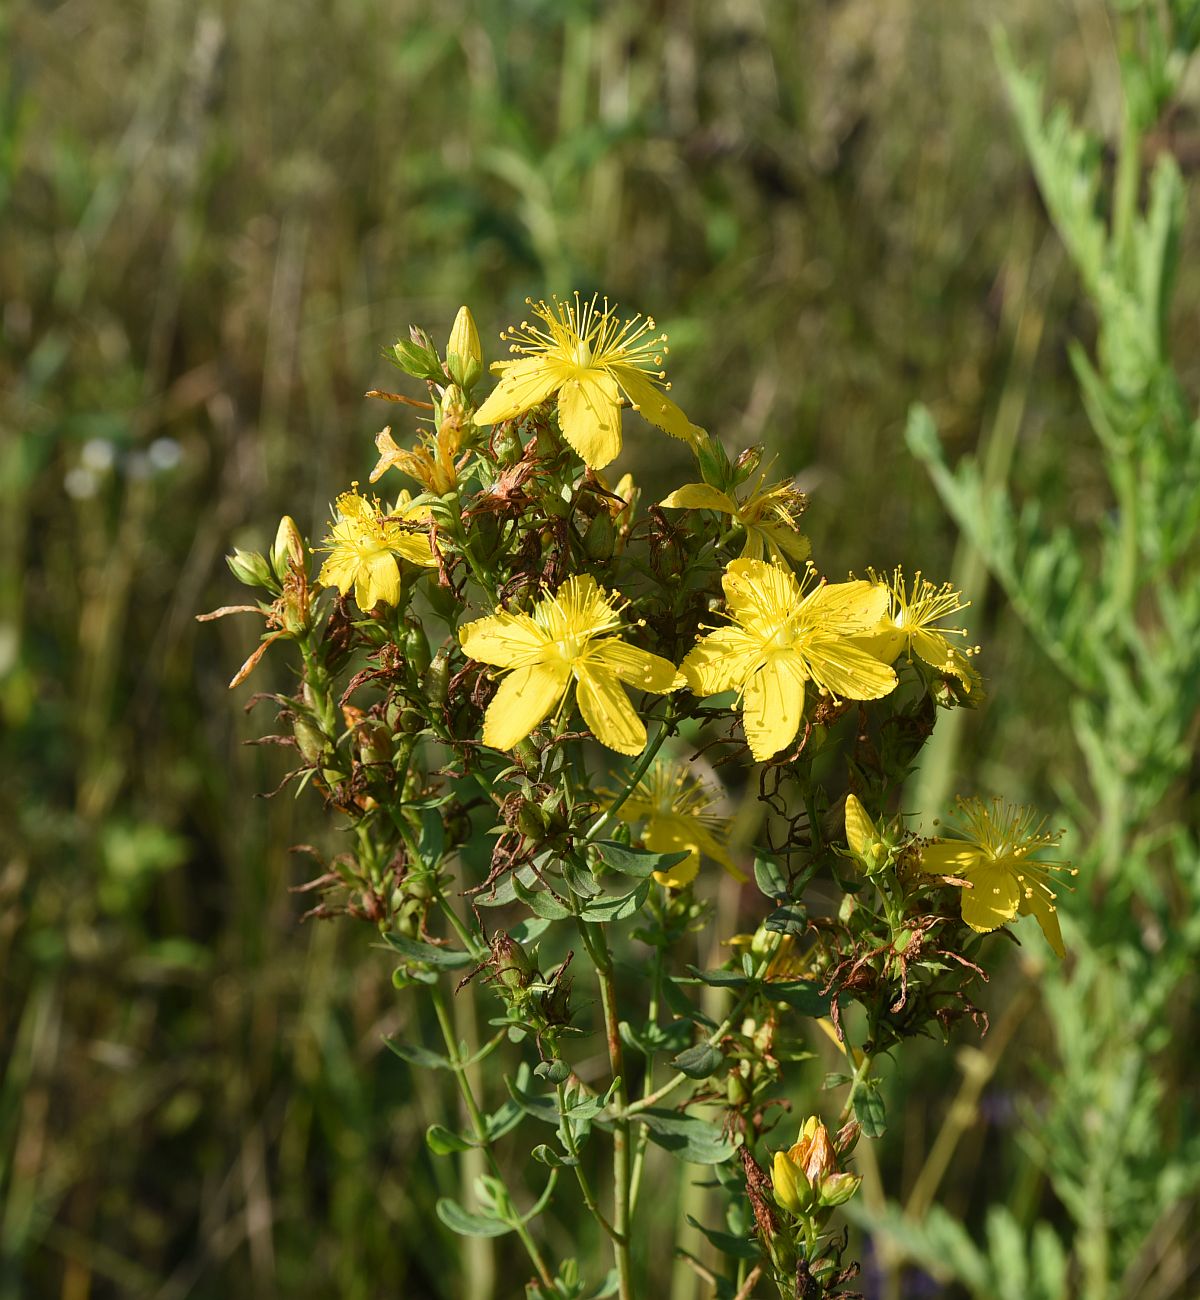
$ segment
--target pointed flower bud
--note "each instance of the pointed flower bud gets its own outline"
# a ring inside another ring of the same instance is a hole
[[[453,325],[447,347],[446,359],[448,368],[455,381],[462,389],[469,390],[481,377],[483,366],[482,348],[477,328],[469,308],[465,305],[460,308]]]
[[[296,524],[290,516],[284,515],[280,521],[271,553],[271,566],[281,583],[291,569],[302,571],[306,568],[303,540]]]
[[[821,1182],[819,1190],[819,1204],[827,1209],[842,1205],[854,1196],[862,1182],[862,1177],[846,1172],[840,1172],[830,1175]]]

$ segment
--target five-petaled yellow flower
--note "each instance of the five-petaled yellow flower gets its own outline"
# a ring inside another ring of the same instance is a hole
[[[802,584],[790,570],[758,560],[738,559],[729,564],[723,579],[729,625],[714,629],[701,638],[680,667],[693,693],[709,697],[731,689],[739,691],[745,732],[754,758],[762,762],[784,749],[795,738],[802,721],[806,681],[832,696],[860,700],[880,698],[891,692],[897,681],[894,671],[851,641],[878,623],[887,605],[887,589],[862,580],[837,584],[815,581],[810,567]]]
[[[493,363],[492,370],[500,375],[499,384],[474,415],[475,424],[486,425],[523,415],[557,393],[560,428],[564,437],[590,468],[598,469],[610,463],[621,451],[621,395],[648,421],[676,437],[692,442],[696,434],[685,414],[660,389],[666,387],[662,363],[667,336],[657,332],[653,318],[637,316],[622,321],[606,298],[583,301],[577,291],[572,301],[527,302],[540,325],[525,321],[502,335],[519,359]]]
[[[589,576],[573,576],[553,595],[546,593],[530,614],[501,611],[463,626],[458,633],[465,654],[472,659],[509,670],[487,710],[484,722],[483,743],[499,750],[512,749],[557,708],[564,708],[572,681],[576,686],[576,700],[585,721],[600,743],[623,754],[637,755],[646,747],[646,730],[621,683],[662,695],[680,686],[676,667],[667,660],[628,644],[617,635],[622,625],[614,600]]]
[[[807,503],[805,495],[788,482],[780,482],[766,488],[764,473],[741,500],[703,482],[686,484],[661,501],[660,506],[669,508],[708,509],[729,515],[745,529],[746,539],[741,558],[760,559],[767,558],[779,565],[802,562],[811,554],[809,539],[797,531],[797,522]]]
[[[968,693],[981,689],[981,679],[967,658],[974,649],[963,650],[952,644],[948,637],[966,637],[965,629],[936,627],[939,620],[967,608],[968,604],[950,584],[936,586],[917,572],[911,584],[906,585],[901,568],[893,570],[891,581],[883,584],[888,592],[888,608],[878,626],[857,642],[866,650],[884,662],[892,663],[903,653],[910,659],[914,654],[938,672],[956,677]]]
[[[427,528],[430,513],[426,506],[412,506],[409,492],[401,492],[394,509],[387,513],[379,503],[352,490],[337,497],[336,508],[339,515],[321,549],[330,552],[320,571],[317,582],[325,586],[335,586],[345,596],[353,587],[356,603],[363,612],[368,612],[381,602],[395,606],[400,599],[401,577],[397,557],[425,567],[437,566]]]
[[[1062,833],[1043,833],[1044,820],[1028,809],[993,800],[990,806],[979,798],[958,800],[958,816],[962,823],[961,838],[934,840],[922,846],[920,864],[925,872],[958,878],[966,882],[961,899],[961,915],[966,924],[979,933],[991,932],[1020,915],[1034,915],[1053,951],[1061,958],[1066,955],[1056,911],[1056,893],[1051,883],[1056,873],[1076,874],[1067,862],[1033,859],[1030,854],[1058,843]]]
[[[716,861],[736,878],[744,881],[745,875],[734,863],[727,846],[730,818],[709,811],[719,801],[719,795],[688,771],[685,763],[660,761],[651,767],[617,811],[617,817],[628,825],[645,820],[642,842],[647,849],[657,853],[689,852],[689,856],[668,870],[653,873],[658,884],[681,889],[696,877],[702,855]]]

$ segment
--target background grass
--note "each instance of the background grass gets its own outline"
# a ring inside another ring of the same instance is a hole
[[[265,546],[282,511],[319,531],[332,496],[371,465],[371,436],[391,415],[360,395],[395,378],[378,353],[413,320],[444,336],[460,300],[472,303],[489,348],[527,295],[598,287],[670,329],[673,391],[692,418],[739,448],[762,439],[814,495],[807,526],[825,570],[897,562],[966,580],[993,698],[925,777],[929,811],[951,791],[998,790],[1044,804],[1064,740],[1062,691],[956,538],[901,432],[910,400],[931,403],[952,454],[981,448],[990,465],[1082,522],[1107,509],[1106,490],[1065,363],[1065,339],[1091,329],[1034,194],[989,52],[990,6],[953,0],[589,3],[579,0],[191,4],[15,3],[0,14],[0,711],[0,1060],[0,1297],[455,1296],[462,1244],[430,1229],[442,1166],[427,1166],[420,1131],[446,1102],[380,1047],[407,1015],[366,928],[299,924],[288,885],[305,878],[287,846],[329,834],[307,802],[253,800],[287,770],[278,754],[242,746],[265,727],[224,690],[256,635],[249,623],[194,624],[193,614],[240,598],[220,559],[234,545]],[[1102,13],[1016,0],[1000,16],[1061,89],[1102,123],[1112,120],[1111,44]],[[894,1086],[882,1177],[893,1188],[910,1185],[955,1083],[950,1053],[917,1054]],[[969,1219],[988,1203],[980,1158],[1003,1158],[1014,1093],[1033,1086],[1019,1063],[952,1165],[942,1197]],[[630,444],[626,464],[654,491],[687,468],[677,448]],[[282,661],[259,670],[258,689],[288,680]]]

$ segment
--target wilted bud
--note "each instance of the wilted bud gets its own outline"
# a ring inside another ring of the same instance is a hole
[[[428,702],[437,708],[444,705],[447,697],[450,674],[449,652],[443,648],[434,656],[424,677],[424,685]]]
[[[279,587],[266,558],[260,553],[235,548],[233,555],[225,557],[227,564],[234,577],[246,586],[261,587],[277,592]]]
[[[326,749],[326,738],[320,729],[310,717],[300,712],[295,718],[293,724],[293,731],[300,753],[308,764],[315,765],[319,763]]]
[[[546,813],[538,804],[523,799],[516,815],[516,826],[522,835],[536,842],[542,841],[547,834],[549,823]]]
[[[827,1176],[820,1184],[819,1193],[819,1204],[827,1209],[842,1205],[854,1196],[862,1182],[862,1177],[844,1171]]]
[[[834,1148],[839,1158],[844,1157],[852,1152],[857,1144],[862,1129],[858,1122],[852,1120],[840,1129],[834,1139]]]
[[[464,305],[460,308],[453,325],[447,347],[446,362],[451,375],[462,389],[468,390],[477,382],[482,372],[482,350],[476,325],[468,307]]]
[[[431,665],[431,652],[427,636],[422,626],[417,621],[406,621],[406,629],[402,644],[402,653],[408,667],[418,677],[422,676]]]
[[[511,467],[521,460],[524,453],[524,448],[514,426],[510,423],[504,423],[497,427],[492,439],[492,449],[500,465],[505,468]]]
[[[277,578],[282,582],[291,570],[303,572],[306,568],[304,544],[303,539],[293,519],[285,514],[280,521],[271,553],[271,565]]]
[[[417,378],[442,382],[445,378],[445,372],[435,352],[419,343],[399,339],[393,346],[390,356],[401,370]]]
[[[519,942],[503,931],[498,931],[492,940],[493,965],[496,976],[504,986],[513,991],[526,988],[538,975],[537,968]]]
[[[747,448],[739,454],[734,463],[735,481],[740,484],[748,479],[758,468],[761,462],[764,451],[764,447],[760,444]]]
[[[592,520],[584,537],[584,549],[589,558],[596,561],[604,561],[610,559],[613,555],[616,537],[612,516],[606,510],[602,510]]]

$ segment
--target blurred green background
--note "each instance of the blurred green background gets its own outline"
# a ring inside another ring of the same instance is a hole
[[[437,1186],[420,1135],[439,1102],[381,1047],[406,1014],[366,927],[297,923],[304,905],[286,890],[306,876],[289,845],[330,835],[309,801],[257,800],[288,768],[279,752],[244,747],[269,721],[241,710],[251,691],[289,680],[283,654],[231,697],[224,687],[258,634],[253,620],[196,625],[194,614],[243,599],[220,559],[233,545],[265,547],[281,512],[319,533],[331,498],[372,465],[372,434],[401,412],[362,400],[367,387],[396,386],[379,350],[417,321],[443,340],[460,301],[471,303],[490,351],[526,296],[598,287],[669,329],[674,397],[734,451],[761,439],[814,495],[806,527],[827,572],[895,563],[967,579],[992,697],[927,779],[926,794],[994,789],[1047,806],[1066,727],[1059,684],[970,560],[901,434],[910,401],[930,403],[952,455],[989,447],[993,468],[1082,522],[1107,509],[1106,490],[1065,359],[1066,339],[1092,329],[1031,183],[992,59],[986,24],[996,19],[1093,122],[1114,115],[1111,38],[1099,6],[942,0],[645,0],[221,3],[13,2],[0,9],[0,710],[0,1297],[414,1297],[454,1295],[461,1244],[430,1225]],[[884,1182],[902,1191],[955,1084],[952,1053],[918,1051],[895,1085]],[[1004,1100],[952,1165],[942,1197],[967,1219],[988,1204],[980,1152],[1006,1143]],[[624,466],[654,490],[680,481],[685,452],[629,437]]]

